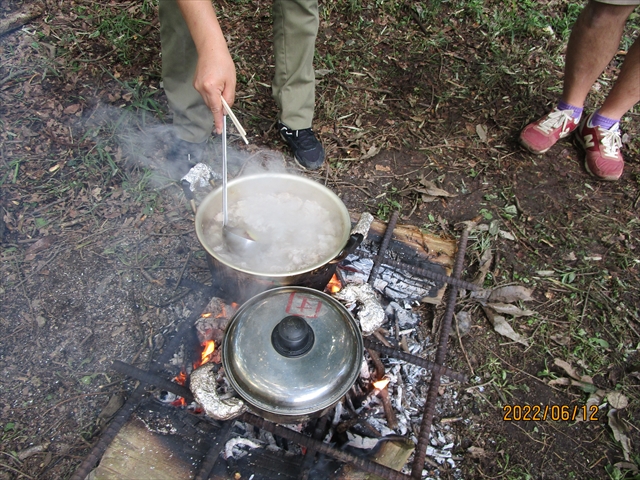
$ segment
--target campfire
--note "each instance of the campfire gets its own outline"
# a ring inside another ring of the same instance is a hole
[[[253,299],[243,304],[241,309],[227,299],[213,297],[192,325],[199,343],[190,345],[185,339],[168,364],[180,369],[169,384],[153,381],[160,388],[154,397],[177,411],[213,422],[222,421],[219,442],[227,460],[237,462],[259,450],[289,452],[291,446],[256,437],[252,425],[281,438],[291,440],[301,445],[303,451],[310,450],[389,479],[421,478],[422,469],[416,470],[411,464],[455,467],[456,461],[451,453],[452,443],[446,427],[431,434],[433,413],[429,411],[432,388],[425,392],[424,374],[437,370],[436,398],[441,374],[452,380],[465,380],[465,376],[424,358],[437,354],[438,346],[417,337],[421,316],[413,310],[429,295],[435,304],[442,299],[444,269],[428,272],[431,279],[417,278],[416,271],[424,273],[422,265],[412,267],[413,271],[391,268],[381,262],[367,245],[363,245],[359,251],[351,253],[342,261],[322,292],[301,287],[283,287],[265,292],[260,303],[284,289],[281,305],[287,327],[277,326],[288,333],[291,325],[303,332],[307,323],[313,325],[322,346],[322,333],[315,321],[330,309],[344,310],[358,325],[358,337],[364,335],[364,354],[357,363],[356,376],[347,385],[347,390],[330,407],[308,416],[275,417],[285,425],[278,425],[261,418],[262,410],[238,397],[238,387],[222,361],[229,336],[230,323],[247,314]],[[211,472],[217,461],[217,452],[205,455],[201,468]],[[380,446],[393,452],[398,462],[388,465],[378,451]],[[263,355],[256,345],[256,352],[246,353],[241,350],[240,356]],[[258,395],[263,397],[270,388],[268,381]],[[292,350],[294,359],[297,354],[298,343]],[[422,431],[427,424],[426,444]],[[140,372],[128,371],[130,375],[141,376]],[[449,283],[456,283],[455,278],[446,278]],[[285,363],[272,367],[278,371]]]

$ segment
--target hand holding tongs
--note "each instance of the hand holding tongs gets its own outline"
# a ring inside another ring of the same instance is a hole
[[[225,111],[231,119],[238,132],[246,144],[250,144],[249,143],[246,137],[246,132],[232,111],[225,99],[221,96],[222,105]]]

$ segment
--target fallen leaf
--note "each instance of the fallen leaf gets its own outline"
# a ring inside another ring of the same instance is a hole
[[[33,256],[39,252],[47,249],[51,247],[54,243],[57,237],[54,235],[50,235],[39,239],[26,250],[25,255],[29,256]]]
[[[560,378],[550,380],[547,385],[554,386],[567,386],[571,385],[571,380],[568,378],[564,377],[560,377]]]
[[[605,394],[604,390],[597,390],[591,393],[585,404],[587,415],[588,418],[593,411],[591,407],[599,406]],[[583,415],[584,411],[583,412],[582,408],[578,416],[577,421],[584,421],[585,419]]]
[[[390,172],[391,170],[392,169],[388,166],[379,165],[375,165],[375,170],[377,171]]]
[[[567,362],[558,358],[554,358],[554,365],[558,366],[559,367],[563,370],[572,378],[576,380],[581,380],[581,377],[571,365]]]
[[[468,454],[469,452],[473,458],[483,458],[487,456],[485,449],[478,447],[472,446],[467,449]]]
[[[375,145],[372,145],[368,150],[360,159],[362,160],[370,158],[378,154],[381,150],[380,148]]]
[[[457,196],[446,191],[436,186],[434,182],[422,178],[420,181],[421,185],[425,187],[424,189],[420,188],[417,188],[416,191],[430,196],[443,197],[453,197]]]
[[[72,104],[64,109],[63,112],[63,113],[68,114],[75,114],[80,108],[80,104]]]
[[[628,406],[628,398],[623,394],[619,392],[609,392],[606,397],[608,402],[611,406],[613,408],[617,410],[623,409]]]
[[[499,287],[493,290],[488,300],[491,302],[500,303],[513,303],[517,301],[529,301],[533,300],[532,294],[533,290],[521,286],[511,285],[509,286]]]
[[[564,346],[569,345],[570,341],[570,336],[566,333],[557,333],[559,334],[554,334],[550,336],[551,340],[558,344],[559,345]]]
[[[609,426],[614,434],[614,438],[620,443],[622,448],[625,461],[630,461],[631,443],[626,430],[624,423],[619,420],[617,416],[617,409],[611,409],[608,413]]]
[[[555,271],[551,270],[541,270],[536,272],[537,275],[546,277],[555,275]]]
[[[511,304],[497,303],[488,303],[487,306],[491,308],[498,313],[510,315],[515,317],[530,316],[535,314],[537,312],[530,310],[523,310],[516,306]]]
[[[510,324],[506,321],[505,317],[499,315],[495,315],[492,310],[483,307],[484,312],[497,333],[525,346],[529,346],[527,339],[514,331]]]
[[[488,130],[487,126],[482,124],[478,124],[475,128],[477,134],[481,141],[485,143],[487,142],[487,136]]]
[[[483,253],[479,261],[479,267],[476,276],[473,281],[476,285],[481,286],[484,284],[484,280],[490,269],[493,261],[493,256],[492,249],[488,248]]]
[[[515,236],[511,233],[503,230],[499,230],[498,233],[498,235],[502,238],[509,240],[514,241],[516,240]]]

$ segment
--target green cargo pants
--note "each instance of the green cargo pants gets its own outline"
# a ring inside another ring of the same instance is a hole
[[[317,0],[273,0],[273,41],[275,61],[275,73],[272,85],[272,94],[280,113],[278,119],[290,128],[296,130],[310,128],[313,120],[315,100],[315,77],[313,63],[315,44],[319,23]],[[175,0],[159,0],[160,31],[162,50],[162,78],[178,137],[188,142],[199,143],[206,140],[212,132],[213,124],[212,114],[192,84],[198,57],[196,49],[186,24]]]

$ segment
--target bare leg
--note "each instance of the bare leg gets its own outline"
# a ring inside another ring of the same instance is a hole
[[[606,117],[614,119],[619,119],[638,102],[640,102],[640,39],[636,39],[634,43],[629,50],[622,66],[617,80],[608,96],[599,111],[600,114]]]
[[[627,18],[636,7],[605,4],[590,0],[586,7],[581,13],[572,29],[567,49],[563,93],[562,97],[565,102],[578,107],[583,107],[585,99],[594,83],[609,63],[617,51]]]

